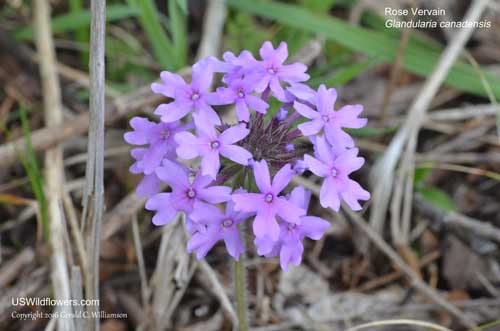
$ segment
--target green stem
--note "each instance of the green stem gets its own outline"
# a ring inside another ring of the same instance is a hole
[[[245,257],[245,252],[243,252],[237,261],[233,259],[233,275],[234,287],[236,302],[236,309],[238,321],[238,331],[249,331],[248,314],[248,306],[246,298],[246,280]],[[235,176],[233,184],[234,188],[245,186],[245,180],[247,177],[247,173],[246,169]],[[240,223],[238,227],[243,246],[245,246],[245,223]]]
[[[246,300],[246,277],[244,257],[244,253],[240,255],[239,259],[234,261],[233,272],[234,282],[236,301],[236,308],[238,320],[238,331],[248,331],[247,303]]]

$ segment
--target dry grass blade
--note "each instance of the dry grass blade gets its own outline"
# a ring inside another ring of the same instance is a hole
[[[132,226],[134,245],[136,253],[137,262],[138,262],[139,273],[141,285],[141,290],[142,302],[145,307],[148,302],[150,292],[147,280],[144,258],[140,236],[138,221],[136,215],[133,215]]]
[[[415,326],[438,331],[453,331],[445,327],[437,324],[424,321],[417,320],[401,319],[396,320],[384,320],[367,323],[350,328],[344,331],[357,331],[369,328],[372,330],[372,328],[396,325]]]
[[[82,280],[81,269],[77,266],[73,266],[71,270],[71,286],[72,298],[79,302],[83,299],[82,286]],[[85,322],[83,318],[79,318],[75,317],[74,322],[75,320],[75,331],[84,331],[85,326]],[[80,305],[74,306],[74,311],[76,315],[83,314],[84,307]]]
[[[105,42],[104,38],[106,21],[105,22],[106,2],[102,1],[91,1],[90,61],[90,119],[88,141],[88,158],[86,170],[86,183],[83,201],[82,227],[86,242],[87,258],[87,266],[85,274],[85,296],[87,300],[99,300],[99,262],[102,215],[104,206],[104,182],[103,178],[104,144],[105,98],[105,73],[104,50]],[[100,318],[88,318],[87,323],[87,331],[98,331],[100,327]],[[98,312],[99,306],[93,305],[87,308],[94,314]]]
[[[434,111],[428,114],[426,121],[457,121],[469,119],[494,115],[500,110],[500,106],[487,104],[488,105],[479,105],[448,109]]]
[[[212,290],[219,300],[220,303],[225,312],[229,315],[234,326],[236,327],[238,323],[236,313],[222,285],[219,281],[215,272],[211,267],[204,259],[199,262],[200,266],[200,271],[206,275],[207,279],[212,287]]]
[[[35,257],[35,253],[31,247],[28,247],[24,249],[17,255],[14,258],[3,264],[0,270],[0,288],[5,288],[12,280],[16,278],[25,266],[30,264],[34,261]]]
[[[200,45],[199,46],[197,55],[197,59],[200,59],[204,57],[218,54],[220,47],[222,34],[226,18],[227,12],[226,6],[224,0],[209,0],[207,6],[203,28],[203,33]]]
[[[61,147],[56,147],[47,151],[45,158],[45,168],[46,190],[49,216],[50,244],[52,252],[52,278],[54,291],[56,299],[71,300],[70,285],[66,252],[64,245],[65,229],[62,212],[60,205],[64,183],[64,171]],[[61,91],[57,73],[55,55],[50,25],[50,6],[48,0],[35,0],[34,6],[36,33],[36,42],[40,64],[40,71],[42,83],[44,100],[44,111],[45,121],[48,127],[62,123],[62,114]],[[58,330],[74,330],[74,325],[72,319],[57,319]],[[71,313],[71,306],[61,306],[57,308],[66,313]]]
[[[175,221],[168,225],[164,226],[163,233],[160,245],[156,268],[151,280],[151,285],[153,292],[152,304],[153,314],[153,330],[163,330],[171,323],[170,318],[180,298],[178,293],[183,293],[182,289],[186,287],[184,285],[187,280],[186,278],[179,283],[176,282],[176,275],[184,274],[185,275],[190,273],[188,267],[190,258],[185,249],[185,244],[184,240],[185,236],[182,221],[182,214],[180,213]]]

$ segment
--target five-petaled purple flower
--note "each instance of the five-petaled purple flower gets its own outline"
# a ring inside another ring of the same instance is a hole
[[[195,232],[191,237],[188,243],[188,252],[196,250],[198,259],[205,257],[207,253],[218,241],[223,240],[227,250],[230,255],[237,260],[244,251],[244,246],[241,240],[238,228],[238,224],[246,220],[250,215],[246,213],[234,211],[234,202],[230,201],[226,204],[225,213],[218,208],[212,205],[196,203],[194,210],[189,216],[191,220],[205,227]]]
[[[175,150],[176,144],[173,137],[178,133],[192,127],[191,123],[182,125],[179,121],[168,123],[161,122],[157,123],[153,122],[141,117],[135,117],[130,120],[131,127],[135,130],[130,132],[125,133],[124,138],[127,143],[134,145],[149,145],[149,148],[145,150],[143,155],[137,162],[136,167],[141,170],[147,175],[152,174],[156,168],[160,166],[163,159],[168,158],[168,159],[175,158]]]
[[[281,85],[281,81],[292,83],[302,82],[309,79],[309,75],[304,72],[308,69],[304,64],[296,62],[292,64],[286,65],[284,63],[288,56],[288,51],[287,44],[283,41],[275,50],[270,41],[266,41],[259,50],[262,60],[259,64],[261,69],[257,72],[257,76],[260,78],[259,83],[256,88],[257,92],[262,92],[269,87],[279,101],[286,101],[285,93]]]
[[[250,108],[262,114],[266,114],[269,105],[259,97],[251,94],[253,91],[256,83],[248,80],[249,79],[235,79],[230,82],[229,87],[222,87],[217,89],[218,98],[214,102],[214,104],[218,102],[221,104],[235,104],[238,121],[249,122],[250,116],[249,108]]]
[[[271,184],[269,169],[266,160],[254,163],[253,169],[255,181],[261,193],[237,193],[232,195],[232,199],[235,203],[235,209],[246,212],[252,212],[256,214],[253,224],[253,229],[254,233],[257,238],[268,236],[271,240],[276,241],[279,237],[280,230],[276,218],[276,214],[289,223],[300,224],[300,217],[304,215],[305,211],[290,202],[284,197],[279,195],[292,179],[294,172],[289,164],[282,167],[275,175]]]
[[[303,83],[309,79],[306,66],[301,63],[284,64],[288,57],[287,45],[283,42],[276,48],[268,41],[260,47],[260,59],[256,59],[251,52],[244,50],[238,55],[228,52],[224,53],[222,61],[208,56],[192,66],[192,79],[189,84],[179,75],[165,71],[161,73],[161,82],[151,84],[152,91],[173,100],[157,107],[155,114],[160,116],[160,122],[138,117],[131,119],[133,131],[125,133],[125,139],[129,144],[139,146],[130,151],[134,161],[129,171],[145,176],[136,188],[137,195],[147,197],[146,209],[155,211],[152,221],[156,225],[164,225],[173,221],[179,212],[183,212],[188,240],[188,252],[195,252],[198,259],[204,258],[219,241],[223,241],[230,256],[238,260],[245,250],[240,232],[246,222],[252,222],[257,254],[264,256],[279,256],[282,269],[287,270],[290,263],[298,266],[302,259],[304,237],[317,240],[323,236],[329,224],[326,220],[306,214],[311,194],[301,186],[295,186],[287,196],[287,189],[293,178],[308,171],[324,179],[319,196],[321,206],[338,211],[342,200],[353,210],[362,209],[359,200],[368,200],[371,195],[349,176],[363,165],[364,159],[358,156],[358,150],[345,128],[360,128],[367,124],[367,119],[357,117],[363,109],[361,105],[345,106],[336,111],[334,105],[337,95],[335,90],[321,85],[317,91]],[[229,116],[222,121],[218,114],[225,114],[234,108],[237,116]],[[314,150],[314,157],[306,154],[311,146],[303,141],[309,141]],[[159,193],[163,183],[168,185],[167,191]]]
[[[282,221],[280,224],[280,235],[278,241],[273,241],[266,237],[262,238],[256,238],[254,242],[257,247],[257,251],[259,255],[263,255],[269,257],[273,257],[279,255],[282,269],[287,271],[289,263],[299,265],[302,259],[302,254],[304,248],[302,242],[305,237],[315,240],[319,240],[324,234],[330,223],[321,218],[313,216],[302,216],[300,219],[300,224],[295,224]],[[305,190],[302,186],[298,186],[290,193],[289,200],[295,205],[307,211],[310,199],[311,192]]]
[[[192,159],[198,156],[202,157],[201,167],[202,175],[208,175],[215,180],[220,167],[219,154],[237,163],[245,166],[248,164],[248,160],[252,158],[252,154],[243,148],[234,144],[247,136],[249,131],[244,124],[240,124],[227,129],[218,136],[213,125],[202,115],[198,116],[194,115],[194,121],[196,125],[199,137],[197,137],[188,132],[183,132],[176,135],[175,139],[178,144],[177,153],[180,158],[187,159]]]
[[[336,211],[340,210],[340,203],[342,199],[354,210],[360,210],[361,206],[357,200],[368,200],[370,197],[370,193],[362,188],[357,182],[349,178],[349,175],[360,168],[364,163],[364,158],[358,156],[358,149],[356,148],[341,150],[337,150],[329,145],[328,141],[322,136],[316,137],[315,152],[316,158],[306,154],[304,158],[309,170],[319,177],[324,177],[324,181],[321,188],[320,195],[320,202],[323,207],[329,207]]]
[[[193,210],[195,202],[208,203],[214,204],[229,201],[231,198],[231,188],[224,186],[209,186],[213,180],[209,177],[198,173],[191,182],[188,171],[172,161],[165,160],[162,167],[157,168],[156,173],[159,178],[170,186],[173,192],[168,193],[159,193],[147,200],[146,209],[151,210],[156,210],[157,212],[152,220],[155,225],[164,225],[170,223],[175,217],[180,210],[189,215]]]
[[[331,144],[340,145],[344,147],[354,147],[354,142],[351,136],[342,130],[342,128],[352,128],[356,129],[364,127],[367,122],[367,118],[358,118],[358,116],[363,110],[363,105],[347,105],[341,108],[337,111],[334,110],[334,106],[337,96],[336,90],[332,88],[328,89],[322,84],[317,91],[316,100],[316,104],[317,112],[307,105],[299,102],[294,102],[294,109],[303,116],[312,120],[308,122],[300,124],[298,127],[305,136],[311,136],[319,133],[323,128],[327,138]]]
[[[192,81],[188,85],[181,76],[165,71],[161,73],[162,84],[158,83],[153,83],[151,87],[153,92],[161,94],[176,100],[167,104],[162,104],[157,107],[155,111],[156,115],[161,115],[161,120],[167,123],[179,120],[186,116],[190,111],[194,109],[196,113],[205,114],[208,119],[214,124],[221,124],[220,119],[218,115],[211,106],[218,99],[212,93],[208,91],[212,83],[213,73],[212,65],[211,61],[204,60],[199,62],[193,66],[192,73]]]

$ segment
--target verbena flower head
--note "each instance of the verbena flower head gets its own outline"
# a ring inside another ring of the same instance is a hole
[[[311,174],[323,179],[319,200],[321,207],[339,211],[342,200],[353,210],[361,209],[360,201],[367,201],[370,196],[350,175],[364,164],[352,137],[343,129],[364,127],[368,120],[358,117],[363,109],[361,105],[346,105],[335,111],[336,90],[322,85],[316,91],[305,84],[309,77],[306,66],[301,63],[289,63],[287,45],[283,42],[276,48],[269,42],[265,42],[260,49],[258,59],[246,50],[237,55],[226,51],[222,61],[210,56],[193,65],[192,76],[188,84],[181,76],[166,71],[161,73],[161,82],[152,84],[152,91],[169,98],[169,102],[159,105],[155,112],[159,119],[135,117],[131,121],[132,131],[125,134],[125,140],[136,147],[130,152],[135,161],[129,171],[145,176],[136,189],[137,195],[147,197],[146,209],[154,211],[153,224],[164,225],[173,221],[178,212],[186,214],[186,229],[189,239],[187,249],[201,259],[220,241],[224,242],[229,255],[238,260],[245,250],[243,241],[247,234],[239,232],[246,228],[253,233],[257,254],[269,257],[279,256],[281,267],[286,270],[289,264],[299,265],[302,259],[304,238],[319,240],[330,225],[327,221],[307,213],[311,192],[300,186],[291,187],[294,176]],[[221,113],[235,111],[235,120],[221,120]],[[164,192],[159,192],[162,182],[169,188]]]

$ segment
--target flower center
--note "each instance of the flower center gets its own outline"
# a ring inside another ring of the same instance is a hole
[[[332,168],[331,171],[331,175],[332,177],[336,177],[338,175],[338,171],[334,168]]]
[[[170,131],[165,129],[166,130],[162,130],[160,133],[161,138],[165,140],[168,139],[169,135],[170,137]]]
[[[225,228],[228,228],[232,226],[233,224],[233,220],[229,219],[227,219],[222,222],[222,226]]]
[[[242,89],[238,89],[237,92],[237,96],[240,98],[242,98],[246,95],[245,94]]]
[[[194,91],[191,95],[191,100],[194,101],[198,100],[200,98],[200,94],[198,92]]]
[[[218,141],[214,141],[210,143],[211,150],[212,149],[216,149],[220,147],[220,143]]]
[[[274,67],[269,67],[267,70],[268,73],[272,75],[276,74],[277,73],[277,69]]]
[[[192,199],[196,197],[196,191],[193,189],[191,188],[190,187],[186,193],[186,194],[189,199]]]
[[[274,198],[273,194],[269,193],[265,195],[265,200],[267,203],[271,203],[272,202]]]
[[[327,115],[322,115],[322,117],[325,122],[329,122],[330,121],[330,117]]]
[[[288,223],[288,224],[287,226],[289,231],[291,231],[295,229],[296,228],[296,224],[292,223]]]

